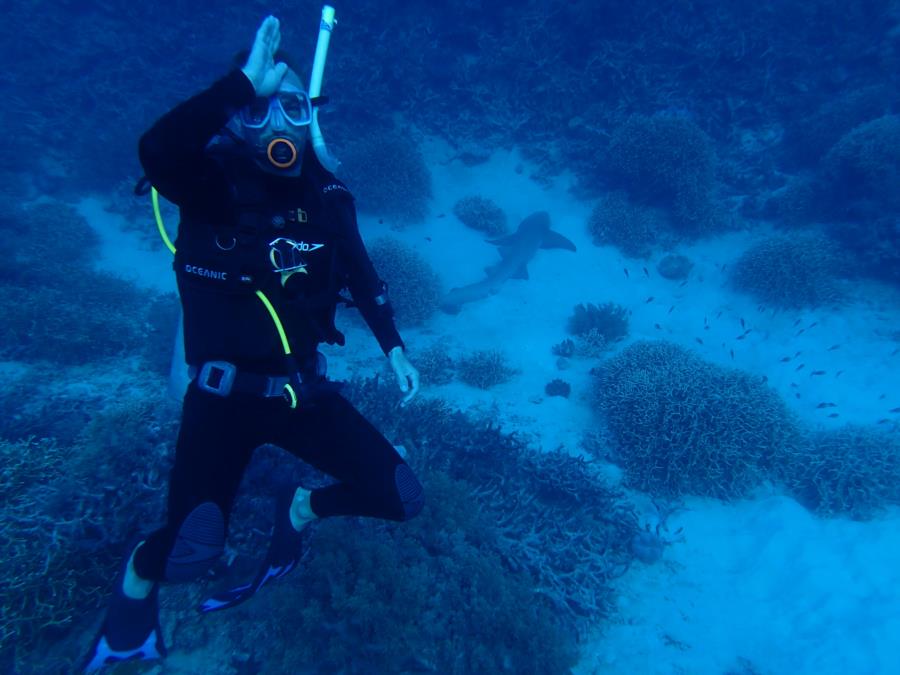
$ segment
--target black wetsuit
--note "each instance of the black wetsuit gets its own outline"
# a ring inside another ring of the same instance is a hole
[[[421,509],[421,494],[414,505],[403,497],[422,489],[406,468],[394,447],[339,394],[326,388],[316,372],[317,346],[322,342],[344,344],[333,322],[339,292],[346,287],[385,354],[403,343],[394,326],[389,304],[383,303],[383,287],[366,252],[358,230],[352,194],[306,150],[301,177],[280,177],[262,171],[244,145],[219,134],[235,113],[254,98],[253,86],[240,71],[235,71],[206,90],[164,115],[141,139],[140,156],[147,177],[162,195],[179,206],[181,214],[174,264],[184,313],[185,356],[197,374],[208,362],[226,362],[236,367],[245,387],[224,396],[192,382],[184,399],[183,415],[169,487],[167,524],[148,538],[135,557],[135,569],[143,579],[165,580],[166,563],[184,519],[202,503],[215,503],[226,521],[238,488],[254,449],[264,444],[276,444],[336,479],[338,483],[312,492],[310,505],[316,516],[357,515],[404,521]],[[253,390],[270,376],[288,376],[299,369],[314,391],[294,408],[280,395]],[[301,243],[303,270],[283,281],[271,262],[270,243],[280,237]],[[269,302],[283,325],[292,356],[287,358],[276,322],[261,296]]]

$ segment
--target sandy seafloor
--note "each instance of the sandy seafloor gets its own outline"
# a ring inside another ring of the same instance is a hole
[[[709,361],[762,376],[812,428],[835,428],[848,423],[883,426],[899,433],[900,416],[887,411],[900,405],[900,353],[893,335],[900,330],[900,292],[875,282],[855,283],[845,307],[778,313],[728,289],[724,269],[766,231],[741,231],[677,249],[696,263],[686,286],[663,279],[655,270],[661,251],[648,261],[628,259],[611,247],[594,247],[585,227],[592,205],[571,198],[567,176],[546,187],[529,178],[530,167],[512,152],[498,152],[485,164],[466,168],[438,141],[427,145],[435,192],[430,218],[423,224],[396,229],[363,212],[359,223],[364,239],[393,236],[413,246],[440,274],[447,289],[479,280],[484,267],[499,259],[495,248],[451,215],[458,198],[478,194],[492,199],[505,210],[511,229],[536,209],[550,212],[553,228],[575,242],[579,251],[541,250],[529,265],[530,280],[510,280],[496,296],[466,306],[456,317],[438,312],[425,328],[401,331],[415,365],[415,352],[442,338],[455,355],[478,349],[501,349],[519,373],[509,382],[484,392],[459,383],[435,387],[424,381],[421,396],[437,395],[462,408],[488,412],[500,420],[505,430],[526,433],[537,447],[580,453],[581,436],[596,426],[589,402],[590,369],[597,361],[576,359],[561,372],[549,347],[565,338],[565,323],[576,304],[614,302],[632,309],[629,340],[662,338],[684,345]],[[576,673],[759,673],[900,673],[900,509],[868,522],[816,518],[790,499],[763,489],[757,498],[736,503],[690,498],[667,522],[670,531],[684,530],[655,565],[636,564],[617,583],[620,596],[618,613],[586,647]],[[80,209],[104,237],[103,268],[156,288],[175,290],[170,259],[163,247],[136,235],[119,216],[106,212],[100,198],[82,201]],[[333,377],[381,372],[385,358],[360,322],[343,322],[349,345],[342,350],[327,349]],[[546,397],[543,385],[558,376],[572,384],[571,398]],[[656,514],[649,500],[633,496],[647,522],[655,523]],[[741,342],[741,318],[752,332]],[[816,409],[824,401],[836,403],[834,408]],[[147,228],[154,229],[148,206]]]

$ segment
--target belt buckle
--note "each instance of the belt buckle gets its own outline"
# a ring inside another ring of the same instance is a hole
[[[200,389],[219,396],[226,397],[230,394],[236,377],[237,369],[235,365],[224,361],[211,361],[203,364],[197,379],[197,384]]]

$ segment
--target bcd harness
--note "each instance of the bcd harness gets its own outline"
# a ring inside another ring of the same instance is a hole
[[[221,271],[216,265],[203,266],[178,263],[182,269],[176,269],[180,287],[186,283],[203,283],[220,284],[240,291],[224,294],[245,296],[251,290],[271,319],[286,365],[286,375],[272,376],[242,371],[229,361],[211,360],[189,367],[189,375],[201,390],[225,397],[235,392],[249,393],[265,397],[283,397],[292,409],[321,393],[340,390],[344,383],[325,379],[325,356],[316,350],[314,356],[299,364],[295,357],[282,320],[264,289],[267,282],[271,287],[273,278],[278,279],[278,273],[260,266],[257,255],[254,267],[237,273]],[[238,216],[232,227],[202,232],[215,240],[205,245],[214,245],[218,255],[225,256],[230,250],[238,254],[241,246],[260,252],[260,241],[295,224],[306,223],[307,212],[297,207],[273,211],[267,208],[264,215],[251,203],[245,208],[238,202]],[[329,252],[331,258],[327,263],[329,279],[314,295],[295,298],[292,304],[326,313],[327,326],[310,319],[308,323],[318,333],[317,340],[343,344],[343,336],[333,325],[334,306],[339,302],[352,306],[352,302],[340,294],[334,245]],[[136,193],[145,195],[149,188],[157,227],[166,246],[174,256],[182,257],[169,237],[161,216],[158,192],[144,177],[135,188]],[[305,265],[301,264],[295,269],[279,275],[282,291],[292,283],[291,277],[297,275],[300,282],[306,273]],[[386,285],[375,301],[379,305],[387,304]],[[270,250],[270,265],[275,263]],[[272,227],[261,227],[259,223],[266,223]],[[188,275],[192,281],[183,281]]]

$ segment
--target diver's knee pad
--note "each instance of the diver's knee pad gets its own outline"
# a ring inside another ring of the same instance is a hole
[[[423,487],[407,464],[400,464],[396,466],[394,474],[395,486],[400,497],[403,508],[403,521],[417,516],[424,506],[424,491]]]
[[[167,581],[182,582],[194,580],[205,573],[213,563],[224,552],[225,527],[223,514],[217,505],[211,502],[204,502],[195,508],[183,521],[166,564],[165,577]]]

